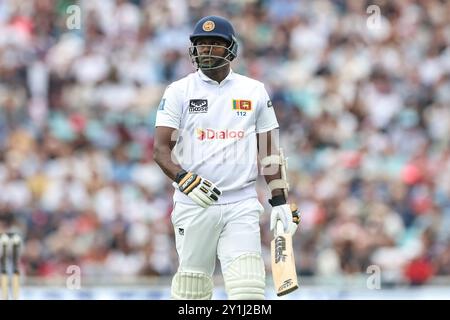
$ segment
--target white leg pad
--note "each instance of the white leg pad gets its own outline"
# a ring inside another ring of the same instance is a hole
[[[259,253],[246,253],[234,260],[224,274],[225,289],[230,300],[263,300],[265,292],[265,270],[263,261]]]
[[[177,300],[210,300],[212,296],[212,292],[213,286],[212,279],[207,274],[199,272],[177,272],[174,276],[172,280],[171,293],[172,299]]]

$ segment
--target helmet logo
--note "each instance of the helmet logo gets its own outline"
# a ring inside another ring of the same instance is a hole
[[[213,21],[209,20],[205,22],[204,21],[202,28],[204,31],[208,32],[214,30],[215,26],[215,23]]]

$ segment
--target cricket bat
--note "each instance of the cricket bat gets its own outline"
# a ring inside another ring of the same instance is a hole
[[[279,220],[276,225],[274,238],[271,242],[271,260],[273,281],[277,296],[283,296],[297,289],[298,287],[298,282],[295,264],[295,261],[292,244],[292,237],[290,233],[285,233],[281,221]],[[291,209],[296,205],[291,205]]]
[[[19,236],[17,235],[13,235],[12,239],[13,245],[12,253],[13,257],[13,265],[12,286],[12,297],[14,300],[18,300],[20,295],[20,279],[19,260],[21,240]]]
[[[274,232],[274,238],[271,242],[271,260],[273,281],[277,296],[283,296],[297,289],[298,287],[298,282],[292,243],[292,237],[290,233],[285,233],[282,222],[278,219]],[[280,153],[281,163],[280,167],[281,171],[281,178],[286,181],[286,160],[284,157],[283,151],[280,147]],[[298,210],[296,204],[291,204],[291,209],[293,216],[293,221],[298,224],[299,220],[298,215]],[[288,190],[287,188],[282,191],[284,191],[285,199],[288,200]]]
[[[12,297],[14,300],[18,300],[20,295],[20,276],[18,273],[14,273],[12,279]]]
[[[1,285],[2,299],[4,300],[8,300],[9,282],[8,274],[7,269],[7,252],[8,248],[9,238],[6,234],[2,234],[0,238],[1,249],[0,266],[0,277]]]

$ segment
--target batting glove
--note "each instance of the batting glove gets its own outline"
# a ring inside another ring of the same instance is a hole
[[[293,235],[295,234],[299,221],[298,209],[296,205],[290,205],[285,203],[283,204],[279,204],[272,199],[272,201],[269,201],[273,207],[272,209],[270,221],[270,229],[272,232],[276,228],[276,224],[279,219],[282,223],[284,232]]]
[[[214,184],[207,180],[192,172],[187,172],[183,171],[177,175],[177,182],[175,185],[179,190],[188,196],[196,203],[202,207],[206,208],[218,200],[218,198],[221,194],[221,192]]]

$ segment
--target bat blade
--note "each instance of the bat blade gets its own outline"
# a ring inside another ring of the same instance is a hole
[[[12,280],[12,297],[14,300],[18,300],[20,295],[20,278],[19,274],[14,274]]]
[[[8,294],[9,288],[8,279],[8,275],[6,274],[2,274],[1,277],[1,285],[2,299],[4,300],[8,300]]]
[[[271,242],[271,257],[273,281],[277,296],[283,296],[297,289],[298,287],[298,281],[296,272],[294,255],[292,245],[292,236],[288,233],[280,233]]]

